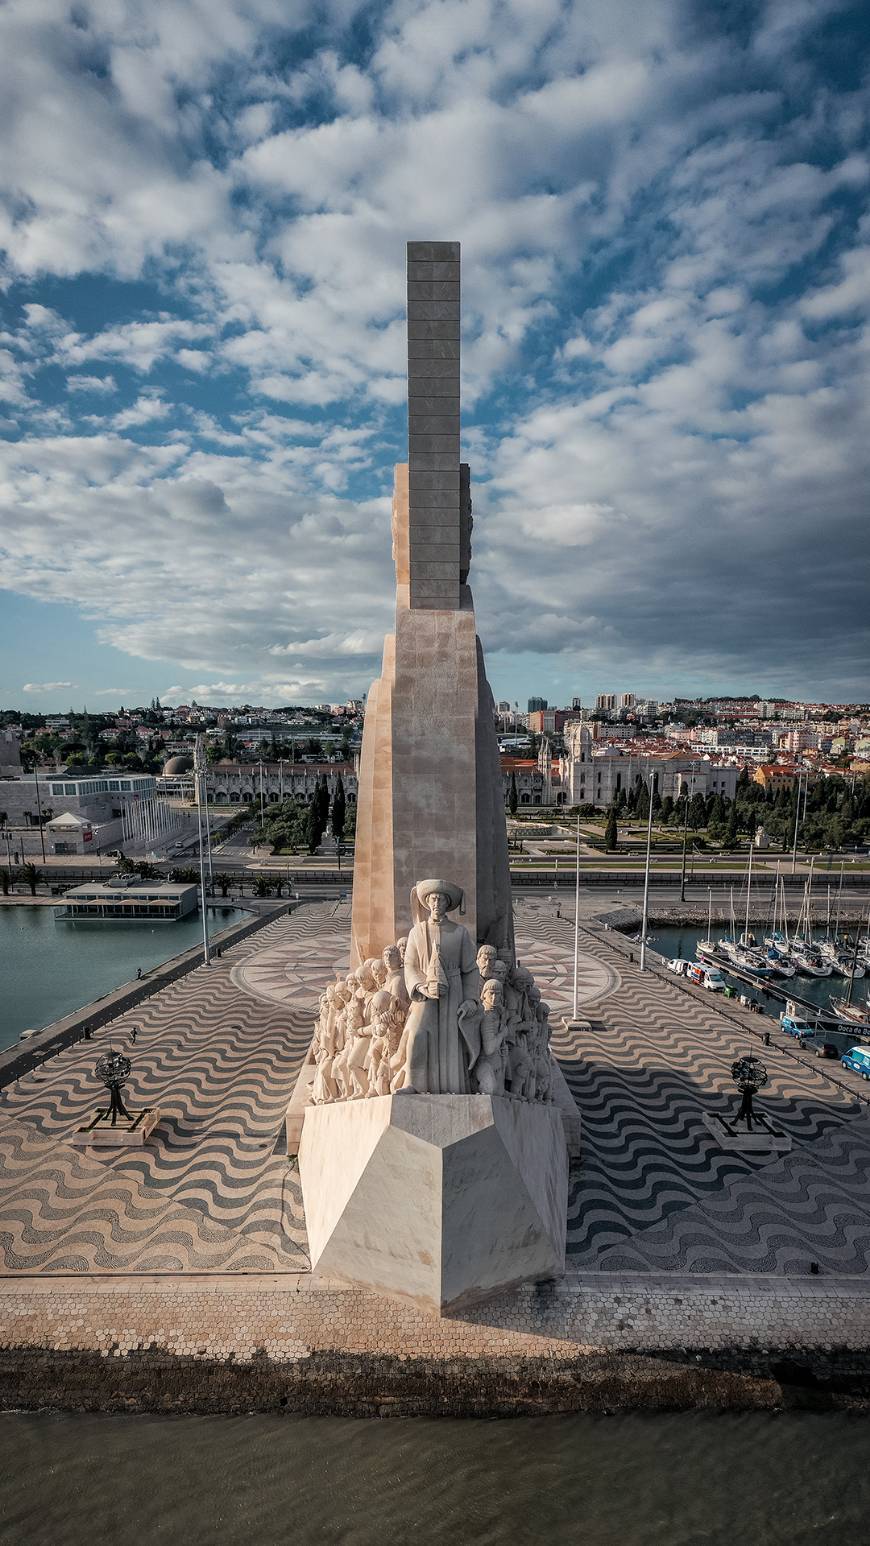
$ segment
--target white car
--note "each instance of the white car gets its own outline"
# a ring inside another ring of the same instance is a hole
[[[688,960],[683,958],[672,958],[667,961],[667,969],[677,975],[685,975],[689,967],[692,963]]]
[[[724,991],[726,985],[721,973],[716,968],[707,968],[704,973],[703,984],[704,988],[710,991]]]

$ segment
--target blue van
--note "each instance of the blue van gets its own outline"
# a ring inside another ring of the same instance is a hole
[[[863,1079],[870,1079],[870,1048],[855,1045],[842,1055],[841,1062],[843,1067],[848,1068],[862,1075]]]

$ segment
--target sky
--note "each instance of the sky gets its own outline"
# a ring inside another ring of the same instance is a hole
[[[658,697],[736,691],[839,701],[870,699],[868,484],[870,312],[870,12],[861,0],[438,0],[5,0],[0,26],[0,705],[39,710],[147,701],[285,704],[360,696],[377,674],[394,603],[390,542],[391,465],[406,457],[404,271],[407,239],[461,240],[463,269],[463,456],[471,463],[475,522],[471,584],[495,697],[562,701],[617,690]]]

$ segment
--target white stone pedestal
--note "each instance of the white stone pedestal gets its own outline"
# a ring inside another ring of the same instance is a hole
[[[730,1113],[703,1113],[703,1123],[722,1148],[730,1151],[748,1153],[789,1153],[792,1147],[792,1137],[781,1129],[775,1128],[761,1112],[755,1111],[753,1115],[753,1129],[750,1133],[743,1127],[738,1127],[734,1118]]]
[[[113,1127],[109,1120],[108,1110],[100,1110],[87,1126],[78,1127],[73,1133],[65,1135],[64,1142],[77,1148],[112,1149],[143,1148],[162,1116],[160,1108],[142,1108],[128,1119],[121,1118]]]
[[[459,1309],[519,1284],[561,1276],[565,1265],[568,1164],[561,1112],[555,1105],[482,1096],[400,1094],[307,1108],[304,1119],[299,1162],[312,1267],[321,1277],[337,1278],[378,1293],[407,1300],[436,1313]]]

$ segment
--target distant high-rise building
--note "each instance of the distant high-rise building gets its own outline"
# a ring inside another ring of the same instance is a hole
[[[546,698],[535,696],[528,698],[527,711],[530,713],[546,710],[549,706]]]
[[[580,696],[576,695],[572,697],[572,702],[571,706],[573,711],[582,711],[583,706],[582,701]]]
[[[596,711],[603,712],[615,712],[617,705],[617,696],[613,693],[599,693],[596,699]]]
[[[619,695],[619,709],[624,710],[634,708],[637,699],[633,693],[627,692]]]

